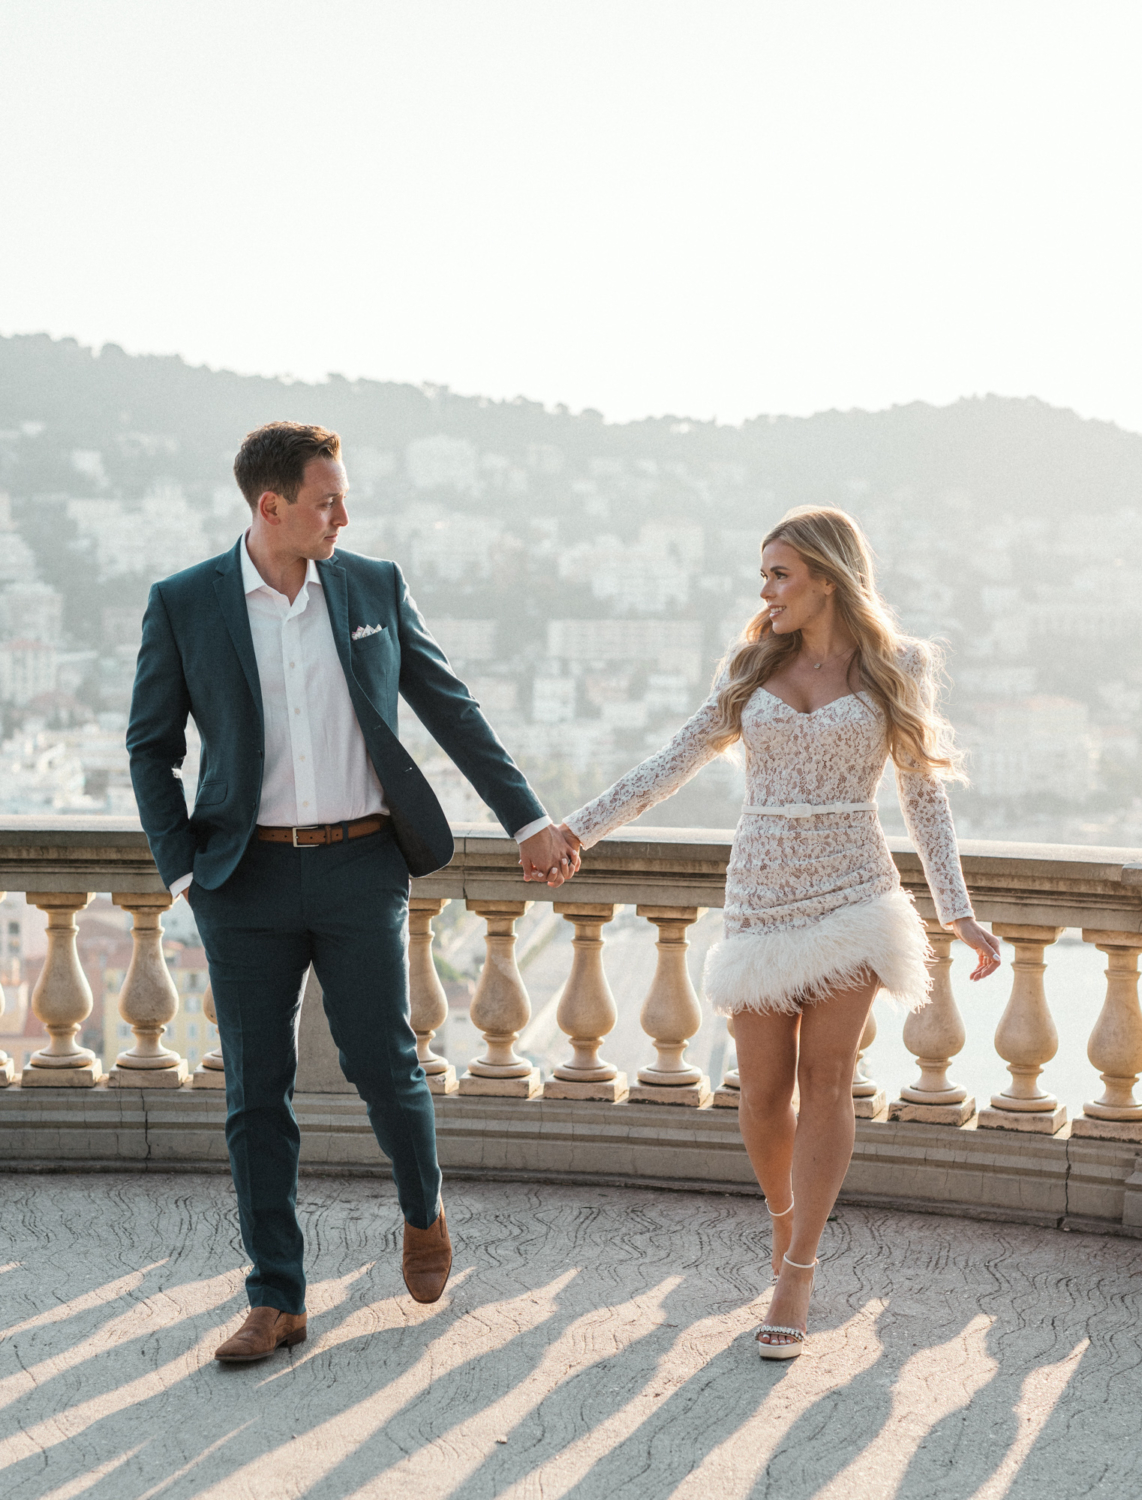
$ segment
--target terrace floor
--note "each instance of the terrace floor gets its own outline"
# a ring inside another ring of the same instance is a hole
[[[219,1368],[210,1355],[245,1309],[232,1192],[224,1175],[0,1175],[0,1470],[4,1500],[234,1500],[531,1497],[776,1497],[780,1500],[1001,1500],[1139,1495],[1142,1247],[1136,1240],[843,1206],[827,1231],[809,1353],[788,1364],[762,1364],[752,1336],[766,1303],[766,1212],[757,1200],[641,1190],[462,1182],[445,1189],[457,1260],[448,1294],[434,1308],[414,1305],[401,1284],[393,1189],[370,1179],[302,1178],[301,1209],[310,1248],[310,1340],[258,1366]]]

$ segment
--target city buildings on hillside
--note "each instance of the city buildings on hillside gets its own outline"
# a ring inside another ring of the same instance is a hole
[[[800,469],[765,472],[712,430],[685,452],[648,428],[644,455],[532,441],[487,451],[467,433],[417,430],[346,444],[351,483],[349,550],[397,558],[434,634],[508,746],[552,803],[590,795],[670,736],[707,694],[715,663],[758,607],[758,541],[798,492]],[[1142,761],[1142,532],[1135,512],[1110,505],[1065,536],[1046,514],[979,502],[963,489],[917,490],[854,475],[812,495],[837,501],[861,516],[877,551],[880,583],[906,631],[947,639],[952,690],[948,711],[969,754],[970,789],[953,789],[953,803],[972,833],[1114,842],[1126,839]],[[148,583],[234,544],[248,513],[221,467],[199,482],[179,460],[175,436],[129,430],[63,455],[76,491],[51,498],[66,546],[85,568],[81,605],[54,571],[28,500],[0,499],[0,812],[129,811],[134,807],[122,744]],[[451,815],[464,822],[490,815],[403,707],[400,730],[439,786]],[[733,811],[706,770],[698,787],[652,816],[725,822]],[[197,753],[192,725],[184,783],[194,792]],[[41,424],[19,443],[46,443]],[[808,473],[817,460],[807,449],[796,460]]]
[[[58,647],[64,639],[63,612],[63,597],[57,590],[31,577],[9,581],[0,591],[0,640],[23,639]]]
[[[603,618],[599,619],[556,619],[549,622],[547,628],[547,656],[549,660],[565,662],[574,669],[585,673],[602,669],[613,670],[616,665],[631,671],[654,667],[657,671],[678,674],[691,686],[700,679],[703,657],[703,627],[700,621],[687,619],[655,618],[626,619]]]
[[[44,719],[27,719],[17,731],[0,745],[0,813],[32,814],[99,813],[130,817],[137,813],[125,744],[126,714],[104,713],[71,727],[49,727]],[[183,769],[183,783],[192,802],[198,779],[199,740],[192,722],[187,731],[188,753]]]
[[[1136,760],[1137,740],[1129,734],[1100,737],[1090,728],[1088,706],[1076,700],[1059,696],[1042,695],[980,702],[975,708],[974,723],[960,735],[969,756],[971,783],[978,796],[995,799],[1038,798],[1048,796],[1081,806],[1097,787],[1100,756],[1104,743],[1114,742],[1121,758],[1132,749]]]
[[[56,691],[58,665],[55,647],[40,639],[16,638],[0,642],[0,702],[24,709],[35,700],[49,696]]]
[[[31,549],[20,534],[13,516],[11,497],[6,491],[0,490],[0,583],[22,583],[35,578],[35,558]]]

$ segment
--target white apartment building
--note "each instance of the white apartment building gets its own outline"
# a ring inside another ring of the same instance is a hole
[[[26,580],[34,576],[36,566],[34,554],[17,531],[11,509],[11,499],[7,492],[0,490],[0,582]]]
[[[1099,740],[1089,726],[1087,705],[1064,697],[1040,695],[978,706],[975,725],[963,733],[960,739],[970,754],[968,769],[973,789],[985,797],[1000,798],[1052,795],[1067,801],[1081,802],[1095,789],[1099,757]]]
[[[583,668],[602,668],[613,662],[628,668],[631,664],[653,665],[657,671],[681,676],[689,683],[697,682],[701,674],[702,656],[702,625],[698,620],[656,619],[629,619],[553,620],[548,623],[547,657]]]
[[[459,582],[472,577],[487,577],[491,570],[494,552],[500,544],[502,529],[498,523],[479,516],[451,513],[421,524],[413,534],[411,545],[411,569],[414,579],[431,578],[446,582]]]
[[[495,620],[450,619],[434,617],[429,623],[430,630],[453,666],[467,662],[491,661],[496,658],[496,644],[497,624]]]
[[[0,645],[0,700],[22,708],[38,697],[55,691],[57,679],[57,658],[54,646],[38,639],[13,639]]]
[[[689,598],[693,562],[675,548],[666,546],[660,537],[628,547],[616,536],[603,535],[590,542],[579,543],[563,552],[559,559],[560,576],[565,580],[586,584],[595,597],[626,613],[641,614],[659,614],[671,608],[685,605]],[[678,528],[677,530],[694,531],[701,537],[700,528]]]
[[[577,693],[577,680],[572,676],[537,676],[533,684],[532,721],[538,724],[558,724],[570,722],[576,717]]]
[[[59,645],[63,635],[63,599],[60,593],[43,582],[30,578],[8,584],[0,594],[0,639],[16,638],[41,642],[54,646]]]
[[[204,515],[190,505],[181,489],[173,484],[155,487],[139,504],[104,498],[71,499],[67,503],[67,514],[92,547],[98,576],[102,579],[138,573],[149,579],[161,578],[204,559],[214,550],[204,524]]]

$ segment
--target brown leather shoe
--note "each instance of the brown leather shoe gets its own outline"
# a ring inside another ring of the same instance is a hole
[[[266,1358],[280,1346],[291,1347],[306,1340],[307,1314],[290,1315],[268,1305],[252,1308],[240,1330],[215,1351],[215,1359],[227,1363],[252,1362]]]
[[[428,1230],[420,1230],[406,1221],[404,1233],[402,1270],[405,1283],[412,1297],[420,1303],[433,1303],[440,1298],[447,1282],[452,1262],[452,1248],[442,1207],[437,1219]]]

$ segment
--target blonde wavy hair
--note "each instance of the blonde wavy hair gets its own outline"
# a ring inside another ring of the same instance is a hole
[[[944,779],[964,780],[959,756],[953,747],[951,727],[938,711],[933,684],[943,664],[937,647],[901,634],[876,588],[872,551],[857,521],[839,508],[806,506],[792,508],[763,539],[762,547],[781,540],[799,553],[814,576],[832,581],[838,618],[857,642],[855,662],[862,692],[875,702],[885,717],[889,755],[899,769],[936,775]],[[718,677],[729,674],[717,694],[712,743],[722,751],[740,739],[742,711],[752,694],[798,654],[802,642],[801,631],[775,635],[768,617],[768,606],[762,606],[718,667]],[[924,670],[914,675],[902,664],[909,652]]]

